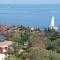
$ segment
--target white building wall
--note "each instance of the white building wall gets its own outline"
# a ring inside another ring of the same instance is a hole
[[[0,60],[4,60],[5,58],[5,54],[0,54]]]

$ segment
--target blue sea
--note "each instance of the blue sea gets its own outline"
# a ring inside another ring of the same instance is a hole
[[[0,24],[14,25],[22,25],[26,26],[39,27],[43,28],[44,27],[48,27],[50,24],[52,16],[56,17],[55,18],[55,24],[56,26],[60,26],[60,5],[56,5],[55,3],[55,5],[53,4],[49,5],[51,4],[40,4],[42,5],[36,4],[37,5],[33,4],[0,4]]]

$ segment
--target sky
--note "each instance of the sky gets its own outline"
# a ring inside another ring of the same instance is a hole
[[[60,4],[60,0],[0,0],[0,4]]]

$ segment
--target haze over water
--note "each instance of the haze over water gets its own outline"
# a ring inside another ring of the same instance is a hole
[[[33,4],[35,5],[30,4],[32,5],[26,4],[19,4],[21,5],[17,4],[19,5],[15,4],[0,4],[0,24],[5,24],[12,25],[16,24],[14,25],[22,25],[26,26],[24,25],[29,26],[42,27],[40,28],[44,27],[48,27],[50,24],[52,16],[56,17],[55,18],[55,24],[58,26],[60,26],[60,5],[37,5]]]

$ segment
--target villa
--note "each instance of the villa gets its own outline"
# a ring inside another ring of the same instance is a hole
[[[5,53],[9,50],[7,49],[12,47],[12,41],[3,41],[1,42],[0,43],[0,60],[4,60],[5,58]]]
[[[2,41],[4,42],[0,42],[0,53],[2,54],[7,52],[8,48],[12,47],[12,41]]]
[[[8,29],[8,26],[6,25],[0,25],[0,34],[6,34]]]

